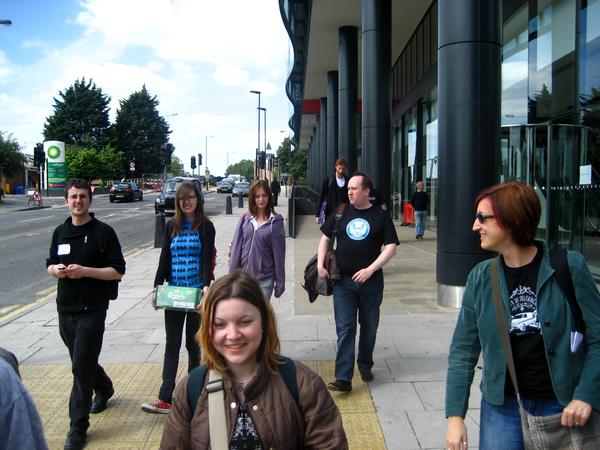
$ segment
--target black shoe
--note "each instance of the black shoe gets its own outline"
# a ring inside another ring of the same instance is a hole
[[[368,382],[373,381],[374,377],[372,372],[370,371],[363,371],[365,372],[360,372],[361,378],[363,381]]]
[[[86,435],[86,431],[77,430],[73,428],[68,434],[64,447],[64,450],[78,450],[82,449],[85,445]]]
[[[103,412],[107,407],[107,403],[109,399],[115,394],[114,387],[111,386],[110,390],[105,394],[97,394],[93,400],[92,405],[90,411],[91,414],[97,414]]]

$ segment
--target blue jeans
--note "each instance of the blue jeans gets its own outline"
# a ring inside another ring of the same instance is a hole
[[[424,235],[425,227],[427,212],[426,210],[422,211],[414,211],[414,215],[416,224],[416,235],[422,236]]]
[[[113,385],[111,380],[97,361],[101,351],[105,327],[106,311],[86,311],[81,313],[67,314],[59,313],[59,331],[62,339],[68,349],[72,363],[73,385],[69,402],[69,412],[71,428],[86,431],[89,426],[89,416],[92,403],[92,398],[94,391],[98,394],[105,394],[109,392]]]
[[[260,287],[262,291],[266,298],[267,298],[270,302],[274,287],[274,279],[267,279],[259,282]]]
[[[521,420],[518,401],[516,397],[505,396],[504,404],[500,406],[491,405],[491,404],[482,399],[481,403],[480,420],[480,439],[479,446],[480,450],[525,450],[522,432]],[[546,400],[532,400],[522,399],[523,407],[531,414],[538,416],[547,416],[560,413],[565,409],[556,399]]]
[[[355,283],[350,276],[344,276],[342,280],[336,282],[333,289],[334,315],[336,326],[338,352],[336,356],[335,375],[336,380],[351,382],[354,370],[355,350],[355,340],[357,328],[357,312],[360,326],[359,349],[357,363],[360,372],[370,371],[373,366],[373,355],[380,314],[380,306],[382,302],[384,281],[382,274],[370,278],[364,283]]]

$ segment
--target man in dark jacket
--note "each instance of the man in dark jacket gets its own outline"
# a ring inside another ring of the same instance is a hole
[[[335,175],[328,176],[324,181],[316,207],[316,223],[319,224],[324,222],[330,215],[336,211],[340,203],[349,203],[347,188],[349,179],[345,174],[347,164],[347,160],[342,157],[336,161],[335,168]],[[321,217],[321,212],[324,206],[324,217]]]
[[[70,428],[64,448],[68,450],[84,448],[89,421],[89,413],[96,414],[105,410],[109,399],[114,395],[113,383],[98,362],[102,345],[106,314],[111,296],[111,280],[120,280],[125,272],[125,263],[118,238],[111,227],[97,220],[89,210],[92,200],[92,192],[85,180],[71,179],[65,189],[65,205],[70,209],[70,217],[55,229],[46,264],[49,275],[58,279],[57,304],[59,319],[59,331],[62,339],[69,351],[72,363],[73,383],[69,404]],[[96,395],[92,401],[94,391]]]
[[[281,188],[280,183],[279,183],[274,175],[271,175],[271,179],[270,188],[272,192],[273,198],[273,206],[277,206],[278,204],[278,198],[280,191],[281,193]]]

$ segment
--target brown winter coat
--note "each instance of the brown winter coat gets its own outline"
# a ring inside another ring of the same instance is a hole
[[[256,377],[244,390],[249,414],[256,429],[264,450],[329,449],[347,449],[348,445],[339,411],[321,378],[307,367],[299,362],[295,362],[299,398],[297,404],[280,374],[274,375],[263,362]],[[204,450],[210,448],[208,401],[207,389],[202,390],[194,416],[189,405],[187,389],[188,376],[177,385],[173,395],[172,405],[166,421],[160,447],[161,450],[176,449]],[[227,425],[230,440],[238,411],[239,399],[233,389],[231,379],[224,373]],[[208,374],[204,382],[208,382]]]

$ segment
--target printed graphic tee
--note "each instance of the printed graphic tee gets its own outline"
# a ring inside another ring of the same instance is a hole
[[[505,276],[510,297],[511,326],[509,332],[518,385],[522,397],[532,399],[542,399],[555,398],[549,371],[538,313],[537,282],[538,274],[544,251],[538,247],[538,252],[532,261],[527,265],[516,268],[504,267]],[[505,389],[507,395],[516,396],[515,391],[510,375],[507,370]]]
[[[175,286],[190,287],[199,288],[203,286],[200,268],[200,262],[202,254],[202,245],[199,234],[199,230],[190,231],[193,222],[184,221],[182,225],[182,229],[179,236],[173,238],[170,246],[172,259],[171,276],[170,285]]]
[[[337,235],[336,254],[341,273],[345,276],[352,276],[358,271],[367,267],[379,257],[382,247],[389,244],[399,244],[394,224],[388,212],[379,207],[372,206],[364,210],[359,210],[348,204],[342,216],[335,225]],[[336,214],[331,214],[320,229],[327,237],[331,238]],[[373,276],[380,276],[383,270],[379,269]]]

